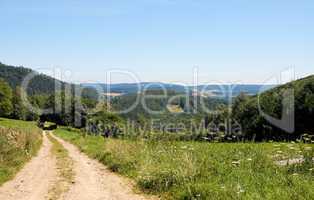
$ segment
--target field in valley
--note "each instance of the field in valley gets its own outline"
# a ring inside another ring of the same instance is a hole
[[[137,140],[105,139],[101,137],[84,135],[72,129],[62,128],[55,131],[56,135],[78,146],[81,151],[105,164],[111,170],[131,178],[136,182],[138,189],[148,193],[159,195],[163,199],[311,199],[314,195],[314,187],[313,156],[314,152],[312,144],[290,143],[217,143],[157,141]],[[287,163],[290,159],[303,158],[303,163],[285,164],[281,165],[277,162]]]

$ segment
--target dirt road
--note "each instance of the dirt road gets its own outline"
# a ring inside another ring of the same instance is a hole
[[[52,135],[56,139],[61,143],[68,152],[69,157],[73,160],[73,170],[75,173],[74,182],[70,187],[69,191],[61,195],[61,200],[122,200],[153,199],[142,195],[136,194],[132,189],[132,185],[129,180],[111,172],[99,162],[89,158],[84,154],[79,151],[76,147]],[[0,189],[0,200],[40,200],[51,199],[48,193],[50,188],[55,185],[59,177],[58,176],[56,164],[56,157],[52,153],[51,149],[52,145],[44,131],[43,138],[43,144],[37,156],[32,159],[16,176],[14,179],[4,184]]]
[[[39,151],[37,156],[33,158],[30,162],[26,164],[22,170],[18,173],[14,179],[10,181],[5,183],[0,189],[0,200],[42,200],[47,199],[48,191],[51,186],[55,181],[56,177],[56,163],[55,159],[50,150],[51,150],[52,145],[44,132],[43,137],[43,143],[41,148]]]
[[[132,191],[132,187],[130,183],[125,179],[111,172],[104,166],[100,163],[87,157],[86,155],[82,153],[74,146],[56,137],[55,137],[69,152],[70,157],[74,160],[74,170],[76,175],[75,182],[73,186],[68,193],[64,194],[63,197],[64,200],[127,200],[148,199],[143,196],[136,194]]]

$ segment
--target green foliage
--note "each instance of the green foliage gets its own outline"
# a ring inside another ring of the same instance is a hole
[[[294,81],[263,93],[259,97],[259,102],[257,96],[249,97],[245,97],[241,96],[236,98],[234,101],[232,118],[238,121],[242,126],[246,138],[250,139],[254,139],[259,141],[264,140],[292,140],[299,139],[303,133],[309,133],[314,134],[314,128],[313,130],[312,120],[314,116],[314,100],[313,96],[314,90],[314,76],[309,76],[309,77]],[[258,104],[259,103],[261,109],[269,115],[277,119],[281,119],[283,106],[283,96],[287,90],[292,90],[294,93],[295,127],[295,131],[292,133],[288,133],[274,126],[266,121],[261,115],[259,111]]]
[[[126,118],[135,120],[141,115],[148,117],[157,118],[164,115],[171,114],[167,108],[167,104],[179,106],[186,114],[204,113],[208,110],[215,110],[220,104],[225,104],[224,100],[216,98],[202,97],[195,97],[188,94],[182,93],[177,93],[171,90],[164,91],[156,90],[149,90],[144,93],[136,94],[128,94],[113,98],[110,103],[111,103],[113,110],[120,112],[126,110],[134,105],[134,108],[128,112],[122,115]],[[175,114],[172,115],[175,116]]]
[[[101,111],[98,112],[94,114],[88,115],[87,125],[87,129],[88,133],[105,135],[107,137],[111,136],[116,137],[121,133],[121,129],[123,128],[123,119],[117,115],[112,113]]]
[[[68,91],[59,91],[49,96],[43,107],[50,110],[50,113],[46,114],[41,114],[40,119],[42,121],[48,121],[53,122],[59,125],[63,125],[77,127],[82,128],[85,124],[86,117],[86,113],[83,107],[81,106],[79,97],[75,96],[74,91],[74,87],[73,85],[72,90]]]
[[[123,120],[117,115],[112,113],[101,111],[94,114],[89,115],[89,121],[91,122],[95,122],[97,124],[101,124],[99,123],[105,124],[118,123],[116,124],[122,123]]]
[[[24,120],[27,118],[27,111],[25,107],[22,102],[21,96],[24,91],[23,91],[21,87],[17,86],[14,91],[12,100],[13,110],[11,114],[11,116],[13,119],[17,119]]]
[[[12,97],[12,89],[10,87],[4,80],[0,79],[0,116],[4,117],[5,116],[9,116],[11,113],[13,109],[12,102],[11,103]]]
[[[149,90],[144,93],[136,94],[128,94],[113,98],[110,102],[113,111],[118,111],[116,112],[124,111],[135,105],[134,109],[120,115],[127,120],[135,123],[135,134],[145,131],[152,131],[150,130],[144,130],[153,127],[154,131],[171,132],[176,133],[180,132],[179,128],[183,124],[186,130],[191,130],[193,122],[198,125],[207,116],[205,108],[213,112],[222,105],[225,105],[225,101],[222,99],[203,97],[195,97],[188,94],[175,92],[171,90],[162,91],[160,90]],[[172,113],[168,106],[173,106],[184,112],[178,112]],[[150,109],[153,112],[149,112]],[[190,138],[188,136],[184,138]]]
[[[16,88],[17,86],[21,86],[22,83],[25,78],[26,77],[30,74],[34,74],[34,76],[32,80],[31,80],[29,84],[26,92],[30,95],[45,94],[50,94],[54,92],[56,84],[59,88],[60,87],[66,84],[62,82],[50,77],[43,74],[40,74],[28,68],[11,66],[0,63],[0,78],[4,79],[12,88]]]
[[[83,98],[82,96],[81,101],[82,105],[88,110],[92,110],[92,109],[96,108],[97,104],[97,101],[92,99],[87,98]]]

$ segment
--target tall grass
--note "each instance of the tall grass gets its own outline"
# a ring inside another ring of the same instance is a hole
[[[57,135],[77,145],[80,149],[91,157],[97,159],[114,171],[129,177],[135,180],[138,186],[142,191],[159,195],[165,199],[312,199],[314,195],[314,182],[313,163],[311,160],[313,157],[313,145],[309,145],[282,143],[261,143],[257,144],[251,143],[212,143],[190,142],[162,141],[130,140],[104,139],[101,137],[83,136],[76,132],[68,131],[64,129],[60,129],[56,131]],[[287,158],[295,156],[300,153],[305,155],[309,161],[300,164],[287,166],[277,166],[274,161],[279,157],[274,155],[279,154],[283,157]],[[292,151],[291,144],[295,150]]]
[[[0,119],[0,185],[1,185],[8,180],[14,177],[14,176],[31,157],[35,155],[40,147],[42,141],[40,129],[36,128],[34,123],[20,121],[16,120]]]

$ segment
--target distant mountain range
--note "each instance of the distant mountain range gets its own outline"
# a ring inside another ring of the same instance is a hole
[[[125,93],[123,94],[137,93],[144,90],[144,89],[151,90],[158,90],[162,89],[171,90],[182,93],[186,91],[185,87],[181,85],[164,83],[158,82],[142,82],[138,84],[136,83],[123,83],[113,84],[107,85],[109,84],[103,84],[87,83],[81,84],[81,86],[86,87],[101,87],[105,92],[116,93]]]
[[[129,94],[141,92],[145,90],[162,90],[160,89],[170,90],[174,91],[178,93],[190,93],[196,95],[217,97],[220,96],[229,96],[230,93],[232,96],[236,96],[241,93],[245,93],[249,95],[254,95],[258,93],[275,87],[277,85],[260,85],[256,84],[222,85],[209,85],[189,86],[185,86],[176,84],[156,82],[142,82],[138,84],[134,83],[129,83],[109,84],[111,85],[106,84],[86,83],[80,85],[83,87],[98,88],[102,88],[105,93],[112,94],[120,93],[121,94]]]

